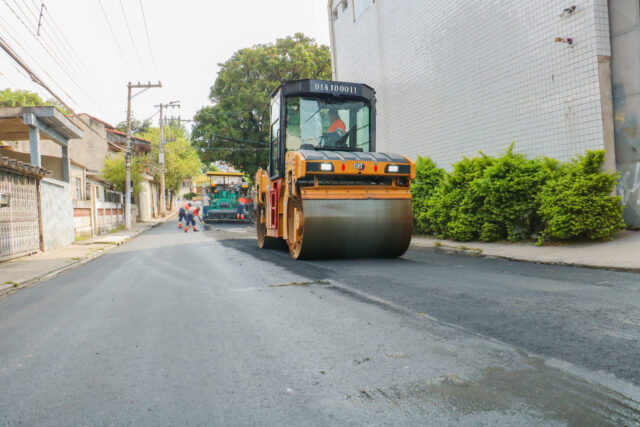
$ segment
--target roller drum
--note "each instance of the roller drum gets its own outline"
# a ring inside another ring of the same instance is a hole
[[[405,253],[410,243],[413,223],[411,199],[325,200],[316,200],[306,199],[302,201],[304,221],[300,258],[346,258],[369,257],[397,257]]]

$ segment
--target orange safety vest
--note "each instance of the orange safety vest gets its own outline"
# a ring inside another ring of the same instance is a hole
[[[247,203],[247,199],[246,199],[243,197],[239,199],[239,203],[241,203],[246,204]]]
[[[331,133],[337,132],[341,128],[343,135],[346,131],[346,126],[344,122],[344,121],[339,118],[335,120],[334,120],[329,129],[328,132]]]

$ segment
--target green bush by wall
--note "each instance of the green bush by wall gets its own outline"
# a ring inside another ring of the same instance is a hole
[[[431,159],[419,157],[416,166],[416,178],[411,187],[416,232],[454,240],[465,241],[477,239],[485,241],[503,240],[520,241],[537,238],[539,242],[587,239],[607,239],[624,227],[620,198],[611,196],[616,184],[616,176],[601,171],[604,160],[604,151],[591,151],[566,164],[549,158],[527,159],[523,154],[514,153],[512,145],[503,156],[495,158],[482,154],[473,158],[465,158],[454,164],[451,173],[438,168]]]

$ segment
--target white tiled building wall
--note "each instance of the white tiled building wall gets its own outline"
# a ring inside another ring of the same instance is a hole
[[[378,102],[377,129],[378,151],[390,151],[412,156],[429,155],[443,168],[465,156],[475,156],[479,150],[492,155],[502,153],[514,140],[516,149],[532,157],[544,155],[564,160],[590,149],[604,149],[598,68],[598,56],[610,56],[610,48],[607,0],[540,0],[521,2],[509,0],[347,0],[345,10],[343,1],[334,0],[329,20],[332,25],[332,51],[334,63],[334,79],[367,83],[376,89]],[[355,19],[354,1],[373,4]],[[560,17],[561,11],[576,4],[576,11],[568,17]],[[557,37],[573,38],[573,47],[553,40]]]

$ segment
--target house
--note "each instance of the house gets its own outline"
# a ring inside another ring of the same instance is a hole
[[[126,133],[120,131],[110,124],[93,116],[83,113],[70,116],[71,120],[83,131],[83,137],[78,140],[71,141],[69,148],[69,154],[73,161],[84,166],[87,174],[96,177],[92,184],[96,187],[97,195],[113,190],[108,185],[104,186],[104,180],[98,179],[105,166],[105,159],[111,154],[126,151]],[[135,195],[132,207],[132,217],[137,218],[141,221],[147,221],[159,215],[159,185],[148,172],[143,175],[143,185],[141,185],[141,194]],[[116,217],[121,219],[122,215],[118,214],[113,218],[106,219],[97,214],[90,214],[91,192],[84,191],[82,200],[76,199],[76,214],[82,217],[75,222],[80,225],[75,229],[78,236],[86,236],[90,229],[92,234],[104,232],[106,225]],[[149,140],[132,136],[132,149],[135,156],[142,157],[151,152],[151,144]],[[46,141],[42,148],[44,154],[56,153],[56,147]],[[24,141],[19,141],[13,144],[17,151],[28,151],[28,143]],[[110,213],[114,210],[121,211],[122,207],[91,208],[98,212]],[[87,182],[86,178],[73,183],[77,186],[85,186]],[[123,224],[115,221],[115,229]],[[93,218],[95,220],[90,225],[88,221]],[[125,200],[120,197],[121,203]],[[104,203],[97,199],[99,204]]]
[[[0,261],[39,251],[45,251],[68,245],[74,241],[72,189],[70,181],[71,175],[71,166],[69,156],[69,141],[83,137],[82,131],[54,107],[21,107],[17,108],[0,108],[0,141],[29,140],[29,149],[28,153],[21,153],[9,148],[0,148]],[[41,151],[44,140],[54,144],[58,150],[57,156],[43,156]]]
[[[500,154],[515,140],[515,149],[531,157],[546,156],[567,160],[588,150],[603,149],[606,154],[606,169],[620,173],[618,192],[623,197],[626,223],[640,227],[640,87],[637,77],[640,73],[640,8],[637,1],[577,0],[570,3],[538,2],[439,0],[329,0],[328,7],[332,66],[335,80],[367,83],[377,91],[377,149],[415,156],[429,156],[440,166],[446,168],[464,156],[475,156],[480,150],[489,155]]]

